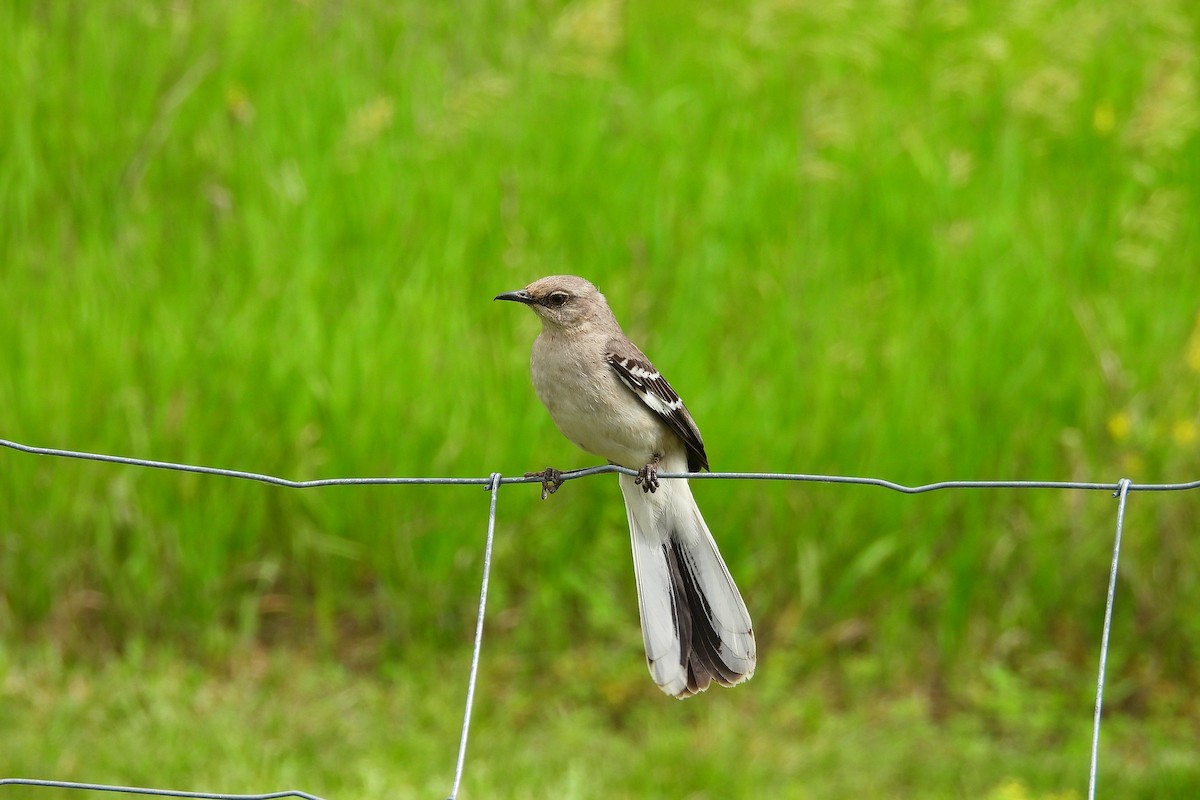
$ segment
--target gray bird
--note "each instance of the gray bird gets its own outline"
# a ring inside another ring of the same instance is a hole
[[[583,450],[637,472],[637,476],[619,475],[630,531],[646,659],[654,681],[665,693],[682,699],[707,689],[711,681],[730,687],[753,676],[756,662],[755,639],[747,609],[684,478],[659,481],[656,472],[689,472],[709,468],[701,433],[680,398],[645,356],[625,335],[603,296],[590,282],[575,276],[550,276],[494,298],[526,304],[542,321],[542,330],[532,347],[531,374],[535,391],[563,435]],[[533,474],[543,477],[543,499],[558,488],[562,473],[552,468]]]

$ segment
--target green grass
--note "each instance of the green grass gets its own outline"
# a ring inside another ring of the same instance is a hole
[[[534,696],[519,688],[529,667],[506,655],[484,659],[462,796],[508,798],[762,797],[815,798],[856,796],[1051,800],[1083,797],[1087,779],[1089,727],[1087,686],[1064,703],[1081,714],[1067,725],[1051,711],[1064,700],[1000,680],[979,688],[1002,701],[975,715],[936,713],[928,697],[911,693],[880,696],[858,661],[847,664],[855,675],[844,693],[831,695],[819,674],[794,682],[777,671],[757,677],[743,692],[718,692],[698,703],[665,702],[645,680],[620,686],[623,660],[595,650],[570,666],[592,680],[560,683],[553,693]],[[209,670],[163,652],[134,654],[122,660],[80,667],[42,651],[7,660],[0,698],[5,774],[155,787],[249,793],[298,788],[331,799],[446,796],[453,773],[468,652],[464,650],[447,659],[422,659],[384,675],[368,676],[295,652],[249,653]],[[1104,796],[1151,798],[1194,796],[1199,781],[1193,729],[1159,720],[1151,728],[1119,719],[1105,729],[1098,784]],[[81,794],[42,791],[37,798],[76,800]]]
[[[32,444],[177,460],[305,478],[357,475],[486,475],[593,463],[560,438],[531,392],[525,366],[535,320],[489,298],[544,274],[574,271],[601,285],[624,324],[689,402],[716,469],[865,474],[907,482],[973,478],[1187,481],[1200,475],[1200,25],[1195,3],[789,3],[507,3],[45,3],[17,0],[0,12],[0,436]],[[46,642],[84,660],[134,648],[172,647],[205,663],[264,646],[303,645],[345,664],[402,674],[416,653],[459,653],[471,628],[487,498],[477,487],[334,488],[301,492],[221,479],[1,454],[0,459],[0,642]],[[757,622],[765,673],[827,674],[835,692],[846,655],[875,664],[877,690],[943,697],[972,715],[985,674],[1009,675],[1051,697],[1080,690],[1094,667],[1116,504],[1103,493],[960,491],[906,498],[870,488],[709,482],[695,490]],[[588,479],[541,503],[530,486],[501,492],[490,636],[497,651],[532,654],[530,691],[546,692],[545,664],[574,664],[600,642],[623,648],[628,679],[642,682],[628,549],[615,480]],[[1113,712],[1141,720],[1156,701],[1200,680],[1200,584],[1194,540],[1200,492],[1132,496],[1112,650]],[[1184,699],[1165,718],[1200,714]]]

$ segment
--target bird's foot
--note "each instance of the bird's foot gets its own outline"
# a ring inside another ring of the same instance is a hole
[[[540,472],[526,472],[523,477],[529,478],[536,477],[541,478],[541,499],[544,500],[550,495],[556,492],[563,483],[562,472],[552,467],[548,467]]]
[[[641,485],[645,493],[651,493],[656,492],[659,487],[659,481],[657,477],[657,467],[660,459],[656,458],[638,471],[634,481],[636,485]]]

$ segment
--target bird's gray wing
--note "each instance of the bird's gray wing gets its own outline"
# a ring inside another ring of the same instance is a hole
[[[611,347],[604,357],[623,384],[651,410],[683,441],[688,453],[688,468],[692,471],[709,468],[703,442],[699,430],[679,396],[644,355],[639,352],[631,353],[624,348]]]

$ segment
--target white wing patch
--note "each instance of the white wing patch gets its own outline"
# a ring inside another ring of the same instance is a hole
[[[627,386],[642,396],[643,401],[660,415],[667,416],[683,407],[683,402],[673,391],[658,372],[630,359],[621,359],[618,374]],[[665,387],[667,391],[661,391]]]

